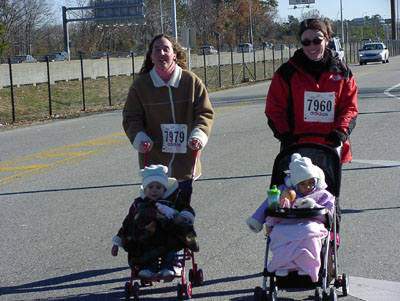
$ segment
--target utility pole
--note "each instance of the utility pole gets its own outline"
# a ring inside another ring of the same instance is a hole
[[[176,42],[178,42],[177,26],[176,21],[176,2],[175,0],[171,0],[172,8],[172,22],[173,32],[173,36]]]
[[[342,0],[340,0],[340,10],[341,26],[341,43],[343,46],[344,42],[344,34],[343,19],[343,15]]]
[[[392,40],[397,40],[397,29],[396,27],[398,26],[396,20],[397,22],[397,18],[398,19],[396,15],[395,4],[395,0],[391,0],[391,16],[392,34]]]
[[[250,0],[249,1],[249,17],[250,21],[249,19],[250,23],[250,42],[253,46],[253,31],[252,16],[252,10]]]

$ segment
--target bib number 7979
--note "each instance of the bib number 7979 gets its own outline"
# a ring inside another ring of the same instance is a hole
[[[183,132],[179,131],[171,131],[165,130],[164,132],[165,142],[168,143],[183,143],[185,138],[185,136]]]
[[[163,142],[162,151],[170,153],[187,153],[187,124],[161,124],[161,128],[163,136]]]

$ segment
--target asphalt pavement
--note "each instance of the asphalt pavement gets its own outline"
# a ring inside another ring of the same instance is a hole
[[[110,255],[111,239],[118,229],[134,197],[138,194],[140,182],[137,166],[137,156],[122,131],[120,110],[71,120],[65,120],[0,132],[0,225],[2,240],[0,247],[0,300],[124,300],[124,283],[129,280],[126,257],[122,250],[117,258]],[[265,240],[261,233],[255,234],[247,228],[245,221],[265,198],[271,175],[273,161],[279,151],[279,145],[268,127],[264,112],[265,98],[269,83],[265,82],[210,94],[216,113],[212,135],[202,155],[203,175],[195,184],[192,204],[196,211],[196,230],[200,240],[200,252],[195,254],[196,263],[204,272],[204,285],[193,288],[193,300],[253,300],[254,288],[261,285],[265,251]],[[350,295],[344,298],[338,289],[338,300],[400,300],[400,265],[397,252],[400,248],[396,230],[400,228],[398,186],[400,175],[400,144],[398,136],[400,105],[399,71],[400,59],[392,57],[389,64],[369,64],[365,66],[351,66],[359,87],[359,115],[356,128],[351,136],[354,159],[352,163],[344,165],[340,198],[342,210],[341,237],[338,259],[340,272],[350,276]],[[176,300],[178,279],[168,283],[157,283],[140,291],[140,300]],[[313,300],[314,291],[278,291],[279,300]]]

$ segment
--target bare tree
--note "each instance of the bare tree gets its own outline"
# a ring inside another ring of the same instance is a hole
[[[23,53],[31,54],[33,50],[32,48],[35,39],[34,35],[36,31],[47,24],[52,17],[49,2],[48,0],[2,0],[0,3],[0,17],[1,23],[5,24],[6,28],[5,42],[11,46],[8,54]]]

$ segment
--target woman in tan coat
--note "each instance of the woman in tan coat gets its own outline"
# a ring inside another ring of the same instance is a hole
[[[123,127],[134,148],[139,152],[139,160],[140,168],[144,168],[144,154],[146,150],[146,143],[149,144],[148,164],[160,164],[168,166],[169,176],[177,179],[182,187],[186,186],[184,182],[191,182],[195,154],[195,150],[201,150],[207,143],[213,121],[213,111],[205,85],[195,74],[186,69],[186,55],[181,46],[169,36],[162,34],[155,37],[151,42],[139,77],[131,86],[123,111]],[[202,166],[198,160],[195,176],[200,176]]]

